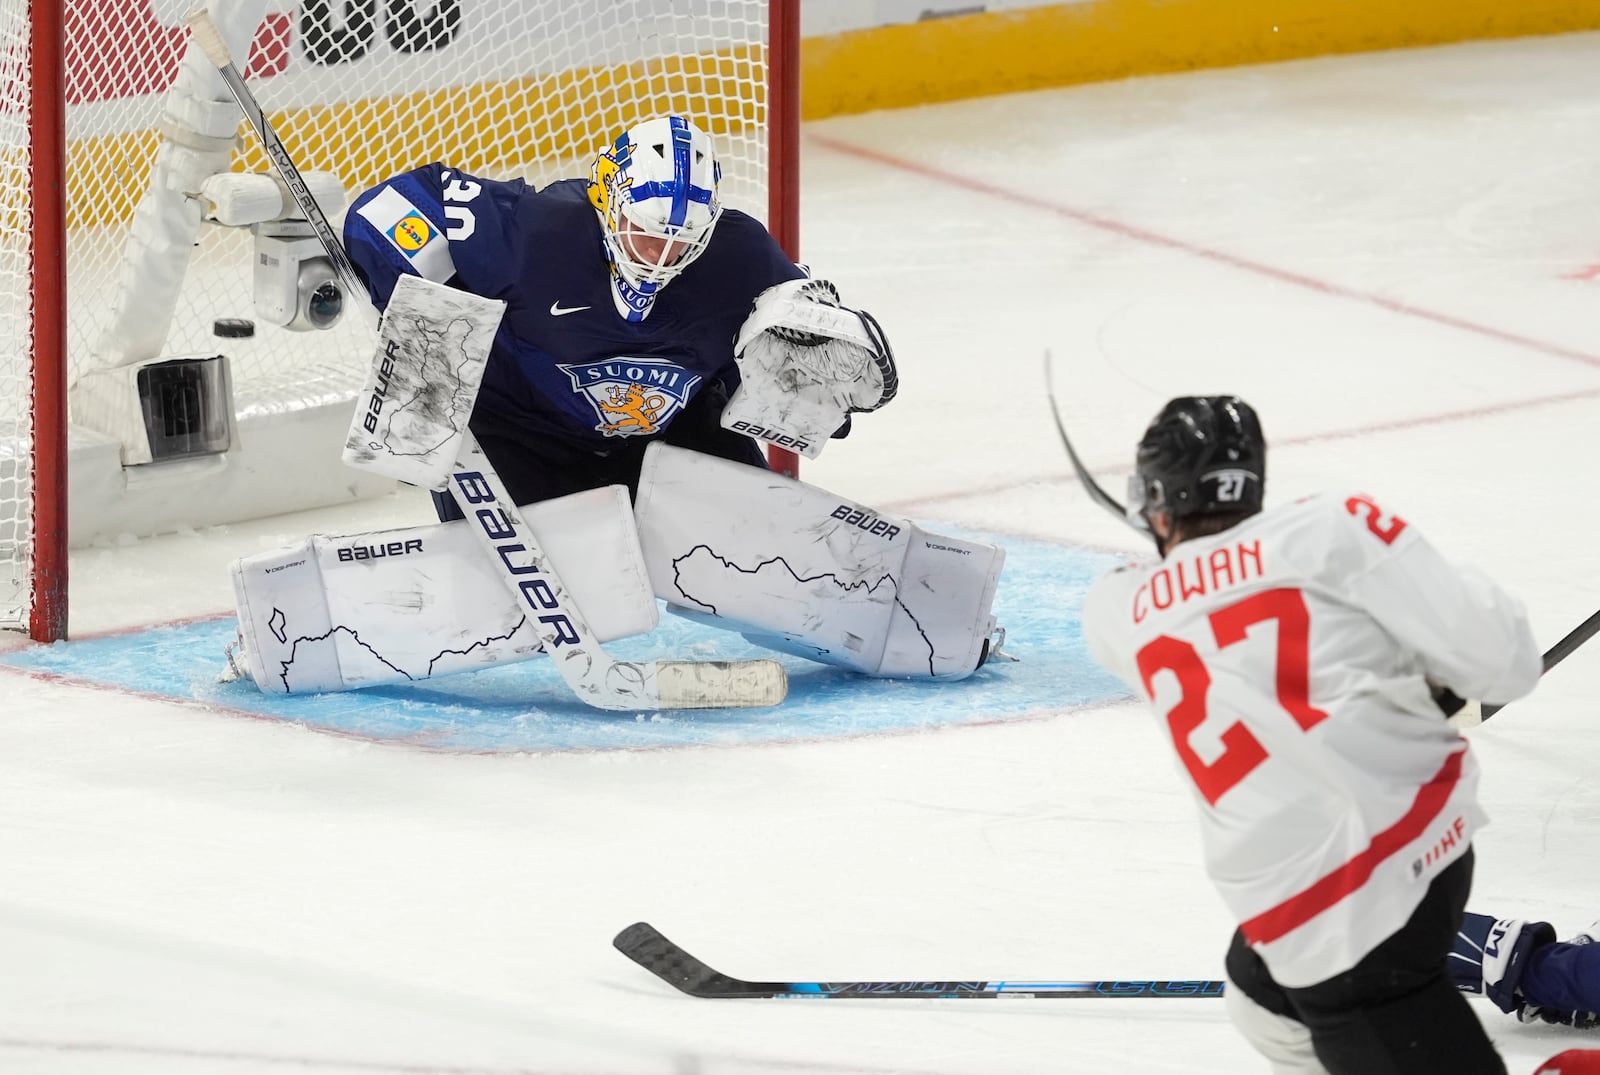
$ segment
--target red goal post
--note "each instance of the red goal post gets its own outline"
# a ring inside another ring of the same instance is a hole
[[[6,0],[0,8],[0,54],[5,57],[5,79],[0,84],[0,156],[0,325],[0,625],[22,627],[35,638],[46,642],[65,636],[67,615],[67,472],[66,369],[65,190],[64,47],[59,5],[43,0],[27,4]]]
[[[198,173],[191,158],[175,172],[165,163],[173,153],[223,161],[214,171],[269,171],[260,147],[238,122],[210,102],[186,67],[183,12],[159,0],[0,0],[0,50],[9,77],[0,89],[0,133],[6,166],[0,179],[0,542],[0,625],[49,641],[67,635],[67,507],[80,518],[72,472],[85,416],[73,391],[86,375],[173,355],[228,353],[236,411],[263,423],[353,392],[369,356],[354,317],[322,332],[293,331],[262,320],[252,306],[252,235],[202,219],[181,190],[162,207],[160,188],[187,190]],[[725,203],[762,218],[790,256],[798,259],[799,0],[207,0],[217,24],[237,37],[252,87],[303,171],[335,173],[349,197],[401,170],[439,159],[494,177],[522,176],[537,184],[583,173],[597,148],[619,127],[664,110],[689,113],[710,129],[724,163]],[[214,324],[244,318],[258,322],[250,338],[216,338]],[[773,449],[774,468],[795,472],[794,456]],[[166,476],[160,495],[182,504]],[[69,395],[72,399],[73,445],[67,439]],[[178,511],[171,526],[196,525]]]

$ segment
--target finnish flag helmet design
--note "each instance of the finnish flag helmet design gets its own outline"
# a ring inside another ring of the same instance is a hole
[[[621,133],[595,160],[587,188],[590,200],[599,215],[607,252],[617,273],[633,288],[650,294],[682,272],[705,251],[722,210],[718,195],[720,170],[709,135],[683,116],[671,115],[646,120]]]

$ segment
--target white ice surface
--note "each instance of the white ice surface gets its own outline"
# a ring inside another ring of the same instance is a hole
[[[1154,723],[1134,705],[926,733],[799,745],[533,756],[428,754],[0,672],[0,1071],[84,1075],[394,1072],[555,1075],[1228,1073],[1262,1070],[1214,1001],[714,1003],[679,996],[610,950],[617,928],[645,917],[725,971],[753,978],[1217,978],[1230,924],[1201,872],[1189,798]],[[1055,352],[1070,428],[1101,480],[1117,495],[1142,424],[1171,394],[1238,391],[1260,407],[1274,446],[1269,502],[1332,486],[1362,487],[1525,598],[1540,638],[1553,641],[1597,608],[1596,405],[1600,387],[1600,35],[1577,35],[1130,81],[829,121],[806,130],[803,256],[881,320],[900,358],[902,397],[807,469],[808,480],[902,514],[1075,545],[1137,549],[1137,539],[1087,501],[1055,443],[1041,381],[1042,352]],[[1569,933],[1600,915],[1600,644],[1560,665],[1538,692],[1472,733],[1492,823],[1480,840],[1475,908],[1550,919]],[[74,631],[89,632],[227,609],[226,561],[317,529],[355,529],[427,519],[426,504],[399,496],[374,505],[84,551],[72,557]],[[1478,1008],[1514,1073],[1586,1038]]]

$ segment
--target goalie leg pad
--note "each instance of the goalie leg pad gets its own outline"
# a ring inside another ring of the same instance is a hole
[[[767,472],[656,442],[647,449],[635,504],[642,548],[653,591],[677,612],[747,635],[757,643],[876,677],[961,678],[976,670],[995,625],[991,608],[1005,554],[998,546],[929,534],[906,520],[884,516],[815,487]]]
[[[254,682],[264,691],[276,693],[335,691],[428,677],[532,658],[541,651],[537,634],[490,561],[483,556],[465,520],[428,526],[346,536],[313,536],[293,547],[235,561],[231,568],[238,612],[240,650]],[[657,623],[658,607],[651,593],[625,486],[609,486],[527,506],[525,515],[602,642],[649,632]]]

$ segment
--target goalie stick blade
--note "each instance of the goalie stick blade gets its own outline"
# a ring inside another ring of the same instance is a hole
[[[894,981],[762,982],[742,980],[723,974],[687,952],[646,922],[638,922],[620,931],[612,943],[623,954],[680,991],[701,999],[983,999],[1000,997],[1070,999],[1130,997],[1213,998],[1223,995],[1224,982],[1213,980],[1115,980],[1051,982],[1029,981]]]
[[[596,642],[585,647],[565,646],[555,654],[557,668],[581,700],[600,709],[627,712],[646,712],[656,710],[763,708],[779,705],[787,695],[787,672],[776,660],[758,659],[739,661],[628,661],[611,658]]]
[[[786,671],[779,661],[758,659],[745,661],[710,661],[702,662],[660,661],[656,669],[656,682],[659,705],[666,709],[730,708],[755,708],[776,706],[786,699],[788,684]]]

